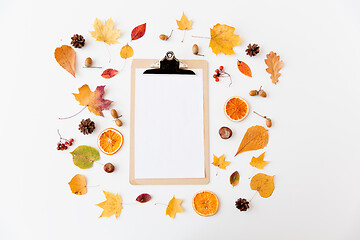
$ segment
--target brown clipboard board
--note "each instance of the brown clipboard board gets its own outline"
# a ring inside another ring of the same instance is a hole
[[[134,147],[135,143],[134,135],[135,127],[135,81],[135,69],[140,68],[149,68],[153,63],[159,61],[155,59],[133,59],[131,69],[131,95],[130,134],[130,151],[129,174],[129,180],[130,184],[135,185],[204,185],[209,183],[210,177],[210,167],[209,144],[209,112],[208,107],[209,103],[208,101],[209,97],[208,82],[208,66],[207,61],[203,60],[181,60],[181,62],[186,64],[189,69],[203,69],[203,103],[204,125],[204,154],[205,178],[174,178],[166,179],[168,178],[135,179],[135,151]]]

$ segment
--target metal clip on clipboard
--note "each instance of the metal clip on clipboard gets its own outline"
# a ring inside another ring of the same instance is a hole
[[[163,59],[151,65],[152,69],[145,70],[143,74],[170,74],[191,75],[195,75],[195,73],[191,70],[183,69],[188,67],[187,65],[181,62],[176,58],[175,59],[175,55],[172,51],[168,51]]]

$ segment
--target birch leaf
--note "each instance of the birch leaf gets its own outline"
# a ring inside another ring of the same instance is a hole
[[[84,176],[80,174],[78,174],[74,176],[69,183],[68,183],[72,192],[73,193],[77,195],[82,195],[87,193],[87,185],[86,180]]]
[[[262,173],[258,173],[251,179],[250,186],[252,190],[257,190],[259,193],[261,197],[266,198],[270,197],[272,194],[275,188],[273,180],[274,176],[270,176]]]
[[[56,48],[54,54],[55,58],[59,65],[75,77],[75,71],[76,55],[75,50],[71,47],[66,45],[62,45],[61,47]]]

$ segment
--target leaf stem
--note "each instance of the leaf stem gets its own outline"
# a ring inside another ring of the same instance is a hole
[[[192,37],[199,38],[212,39],[209,37],[197,36],[193,36]]]
[[[111,63],[111,57],[110,52],[108,48],[108,47],[105,42],[104,42],[107,52],[109,56],[109,63]]]
[[[253,112],[261,117],[266,119],[268,117],[264,116],[261,115],[255,111],[253,111]]]
[[[258,191],[256,191],[252,197],[249,202],[250,203],[256,195]]]
[[[103,68],[101,67],[87,67],[83,66],[83,68]]]
[[[89,106],[86,106],[83,108],[77,113],[71,116],[62,118],[57,118],[60,120],[69,119],[79,114]]]
[[[154,205],[160,205],[169,206],[167,204],[161,203],[154,203]]]
[[[171,32],[169,36],[168,35],[168,39],[172,36],[173,30],[171,30]]]
[[[183,37],[181,42],[185,42],[184,41],[186,30],[184,30],[184,32]]]

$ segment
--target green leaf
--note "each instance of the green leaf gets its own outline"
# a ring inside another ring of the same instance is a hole
[[[234,188],[239,182],[240,176],[238,172],[239,171],[235,171],[232,175],[231,173],[230,179],[230,183]]]
[[[93,166],[93,162],[98,160],[100,159],[100,155],[98,151],[95,148],[88,146],[83,145],[78,147],[72,152],[70,152],[73,157],[73,161],[75,165],[82,169],[85,169],[90,168]]]

